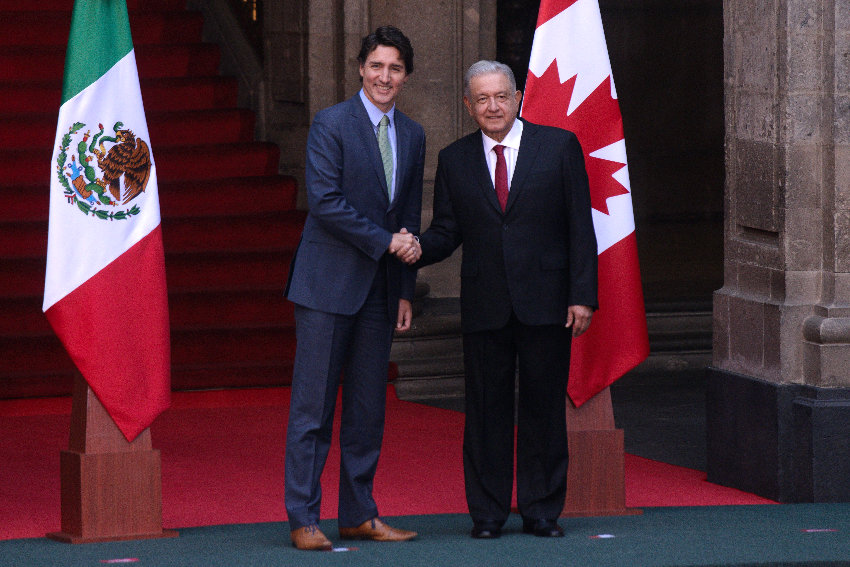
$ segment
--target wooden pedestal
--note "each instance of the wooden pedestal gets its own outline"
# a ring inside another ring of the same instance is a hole
[[[176,531],[162,529],[161,512],[161,472],[159,451],[151,448],[150,430],[146,429],[132,442],[128,442],[81,376],[76,378],[74,388],[69,449],[60,453],[61,497],[61,532],[46,534],[49,538],[70,543],[85,543],[149,538],[177,537]]]
[[[615,428],[610,390],[606,388],[579,408],[575,408],[568,399],[567,417],[569,464],[566,501],[561,517],[621,515],[633,515],[642,513],[641,509],[628,509],[625,504],[624,459],[624,439],[623,430]]]

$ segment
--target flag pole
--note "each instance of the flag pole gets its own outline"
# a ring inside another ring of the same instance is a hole
[[[161,482],[160,452],[152,448],[150,429],[145,429],[130,443],[125,437],[81,375],[76,374],[73,392],[69,448],[60,453],[61,509],[61,531],[46,534],[50,539],[73,544],[128,540],[178,537],[178,531],[162,529]]]

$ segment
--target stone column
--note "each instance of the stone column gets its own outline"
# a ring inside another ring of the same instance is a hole
[[[724,287],[714,294],[714,367],[709,372],[707,405],[708,479],[782,501],[850,501],[850,168],[850,3],[846,0],[724,0],[724,26],[726,133],[725,256]]]
[[[415,69],[398,102],[399,108],[426,128],[427,148],[423,202],[423,230],[429,225],[432,211],[433,186],[438,150],[475,128],[461,102],[462,76],[467,67],[480,58],[495,58],[496,0],[452,0],[444,2],[425,3],[409,0],[398,1],[380,0],[310,0],[309,5],[308,24],[309,34],[308,57],[308,111],[311,118],[319,110],[353,95],[360,87],[357,59],[361,38],[379,25],[395,25],[411,39],[415,54]],[[455,297],[459,296],[459,262],[455,259],[421,270],[419,279],[429,284],[432,296]]]
[[[423,198],[422,229],[428,228],[432,216],[433,186],[439,150],[477,127],[469,116],[462,103],[462,76],[470,65],[481,58],[495,59],[496,0],[454,0],[443,2],[429,2],[382,0],[371,0],[372,27],[384,24],[392,24],[403,30],[410,38],[416,54],[415,70],[398,103],[401,109],[424,126],[427,138],[427,149]],[[419,271],[418,281],[429,284],[431,297],[459,297],[460,250],[452,258]]]

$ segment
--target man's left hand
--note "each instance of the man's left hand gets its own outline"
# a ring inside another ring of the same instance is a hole
[[[567,328],[572,327],[572,336],[577,337],[584,333],[590,325],[593,313],[593,309],[587,306],[581,305],[574,305],[568,307],[568,315],[566,325]]]
[[[399,299],[399,306],[397,318],[396,329],[397,331],[402,332],[409,330],[411,325],[412,317],[412,305],[410,301],[405,299]]]

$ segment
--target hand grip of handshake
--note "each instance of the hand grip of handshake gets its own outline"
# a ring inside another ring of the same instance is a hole
[[[421,256],[421,247],[416,236],[408,232],[406,228],[401,228],[400,232],[392,234],[392,239],[388,249],[389,253],[395,255],[398,259],[407,264],[414,264]]]

